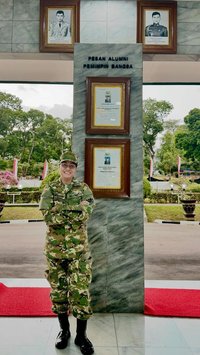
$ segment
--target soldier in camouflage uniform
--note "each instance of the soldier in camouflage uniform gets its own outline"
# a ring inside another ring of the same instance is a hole
[[[57,314],[61,328],[57,338],[55,346],[59,349],[63,349],[67,347],[70,334],[68,315],[70,309],[77,320],[77,334],[75,340],[75,344],[79,346],[82,353],[86,355],[93,354],[94,350],[93,346],[86,335],[87,320],[92,314],[90,303],[89,287],[91,280],[91,258],[88,243],[86,223],[92,212],[94,205],[94,199],[91,191],[85,183],[79,181],[74,178],[77,166],[77,157],[73,152],[67,151],[61,156],[60,165],[60,177],[49,184],[43,191],[40,202],[40,208],[42,212],[48,228],[45,247],[45,253],[47,261],[47,265],[46,276],[51,286],[51,291],[50,295],[52,303],[52,311]]]

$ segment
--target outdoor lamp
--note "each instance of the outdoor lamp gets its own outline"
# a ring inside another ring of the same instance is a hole
[[[22,186],[23,185],[19,184],[17,186],[19,191],[20,190],[21,191],[22,190]]]
[[[182,190],[185,191],[186,189],[186,184],[182,184]]]
[[[174,185],[172,184],[170,184],[170,188],[172,192],[174,189]]]
[[[7,186],[6,184],[6,189],[7,191],[10,190],[11,186],[8,184]]]

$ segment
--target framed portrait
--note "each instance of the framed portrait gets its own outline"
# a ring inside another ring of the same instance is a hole
[[[89,185],[93,192],[94,196],[98,198],[102,197],[115,198],[128,198],[130,195],[130,139],[106,139],[88,138],[85,142],[85,182]]]
[[[93,134],[127,134],[129,131],[130,117],[130,93],[131,81],[129,77],[87,77],[86,82],[86,133]]]
[[[40,0],[40,52],[73,52],[74,44],[75,42],[79,42],[80,32],[80,0]]]
[[[143,43],[143,53],[176,53],[177,47],[177,5],[176,1],[166,1],[161,2],[157,1],[137,1],[137,42]]]

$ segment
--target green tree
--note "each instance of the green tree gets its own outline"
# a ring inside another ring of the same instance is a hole
[[[175,132],[179,126],[179,120],[175,120],[169,119],[171,120],[166,120],[164,123],[164,129],[169,132],[174,133],[175,133]]]
[[[57,119],[50,115],[46,115],[46,117],[41,126],[37,130],[37,134],[34,148],[32,156],[34,161],[42,161],[52,159],[58,160],[62,152],[62,150],[68,148],[72,141],[65,138],[71,136],[71,126],[67,120],[62,120],[57,118]]]
[[[179,156],[179,152],[175,145],[175,135],[167,130],[162,140],[162,143],[160,149],[158,150],[157,157],[159,159],[159,163],[157,165],[158,169],[162,170],[165,174],[171,174],[173,170],[177,170],[177,157]]]
[[[6,156],[10,156],[9,148],[12,140],[11,134],[12,135],[16,127],[17,123],[17,118],[20,113],[23,112],[21,104],[22,102],[20,99],[13,95],[1,92],[0,93],[0,153],[3,160]]]
[[[37,170],[35,163],[43,163],[46,158],[48,160],[53,159],[58,160],[63,150],[71,146],[71,142],[72,124],[70,119],[63,120],[44,113],[42,111],[31,109],[28,112],[22,111],[21,100],[13,95],[0,92],[0,152],[2,159],[12,160],[14,157],[18,157],[25,168],[23,168],[23,173],[30,172],[30,168]]]
[[[143,135],[144,147],[147,154],[153,159],[155,155],[155,147],[156,141],[158,134],[162,132],[164,129],[164,118],[170,113],[173,108],[172,104],[166,101],[157,101],[154,99],[149,99],[143,101]]]
[[[24,146],[21,157],[22,162],[26,160],[29,166],[33,153],[35,145],[36,145],[37,137],[37,132],[40,127],[43,123],[45,119],[45,114],[41,111],[33,109],[31,109],[22,117],[21,124],[21,128],[19,125],[18,127],[22,133],[22,137],[24,144]]]
[[[200,116],[200,109],[196,108],[195,108],[190,111],[188,115],[184,117],[185,127],[182,127],[182,130],[179,130],[176,134],[176,147],[184,150],[184,156],[189,160],[193,162],[193,166],[195,166],[197,170],[200,170]]]
[[[17,97],[15,95],[9,94],[2,92],[0,92],[0,109],[10,109],[15,111],[22,110],[22,100],[21,100]]]

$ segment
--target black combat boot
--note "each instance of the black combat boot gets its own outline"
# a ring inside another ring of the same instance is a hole
[[[87,337],[86,335],[87,321],[88,320],[83,320],[77,319],[77,334],[74,342],[75,342],[76,345],[79,346],[82,353],[82,354],[86,355],[90,355],[94,353],[94,350],[93,345]]]
[[[70,338],[71,334],[70,335],[69,324],[68,315],[64,313],[65,314],[60,314],[59,313],[58,318],[60,325],[61,331],[59,332],[57,337],[56,340],[55,347],[58,349],[63,349],[67,347],[69,338]]]

